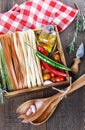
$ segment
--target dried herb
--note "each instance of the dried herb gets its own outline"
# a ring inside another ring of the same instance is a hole
[[[76,24],[74,36],[71,42],[68,46],[69,48],[69,53],[70,53],[74,52],[76,45],[76,41],[80,32],[84,32],[85,30],[85,15],[81,13],[79,13],[76,20]]]

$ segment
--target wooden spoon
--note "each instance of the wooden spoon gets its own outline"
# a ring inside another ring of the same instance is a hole
[[[55,106],[54,107],[54,103],[56,103],[56,98],[55,101],[54,101],[49,105],[51,106],[48,106],[46,110],[36,119],[30,122],[31,124],[38,125],[43,123],[47,121],[52,114],[53,112],[56,108],[58,104]],[[17,118],[21,119],[25,119],[21,122],[28,123],[28,116],[27,118],[26,114],[22,114]],[[58,99],[57,101],[59,101]]]
[[[58,105],[58,104],[60,101],[56,99],[55,98],[55,102],[54,100],[50,105],[51,106],[48,106],[46,110],[41,114],[43,115],[40,115],[37,119],[30,122],[31,124],[36,125],[40,125],[47,121],[53,113]],[[54,104],[55,104],[55,105],[54,106]]]
[[[26,123],[30,122],[31,123],[35,125],[39,125],[45,122],[46,120],[47,122],[47,120],[52,114],[58,105],[61,100],[62,93],[58,93],[53,96],[48,98],[37,99],[29,101],[23,104],[22,103],[21,107],[22,105],[24,110],[26,106],[27,107],[28,104],[28,107],[30,103],[31,105],[31,101],[32,103],[36,103],[36,101],[44,102],[43,103],[43,105],[39,108],[41,109],[39,109],[34,113],[33,113],[29,116],[28,117],[24,117],[24,118],[23,122]],[[78,89],[84,85],[85,85],[85,74],[82,76],[74,82],[71,86],[71,88],[67,94],[67,95]],[[20,110],[20,106],[17,110],[17,112],[21,114],[21,115],[23,114]],[[28,103],[27,106],[26,103]]]
[[[58,104],[60,101],[56,99],[55,99],[53,103],[52,101],[52,104],[44,111],[40,117],[35,120],[34,120],[31,122],[30,123],[34,125],[39,125],[47,121],[54,111],[58,105]],[[68,95],[74,91],[78,89],[84,85],[85,85],[85,75],[82,76],[73,83],[71,88],[69,92],[66,94]],[[79,83],[79,84],[78,85],[78,83]]]
[[[58,104],[61,100],[62,99],[58,98],[54,100],[42,114],[43,115],[39,115],[41,116],[35,120],[31,121],[30,123],[34,124],[35,125],[39,125],[43,123],[49,119],[49,118],[52,114],[56,108]],[[74,82],[72,86],[72,90],[71,91],[70,90],[68,94],[72,92],[80,87],[85,84],[85,80],[84,82],[85,78],[85,76],[83,77],[82,75],[82,77],[78,79],[78,80]],[[23,122],[27,123],[28,121],[28,120],[26,117]],[[78,85],[79,86],[75,86],[77,83]],[[80,84],[78,84],[78,83],[79,83]],[[76,88],[75,89],[75,87],[76,87]]]
[[[58,95],[53,95],[55,96],[50,97],[52,98],[48,97],[49,98],[34,99],[26,102],[22,104],[18,107],[16,112],[20,114],[21,115],[17,118],[19,118],[23,119],[24,118],[23,122],[26,122],[24,123],[32,121],[36,119],[41,115],[42,115],[42,114],[53,101],[57,98],[60,98],[56,96]],[[32,105],[38,104],[36,103],[41,103],[41,105],[38,109],[37,108],[35,113],[31,113],[28,115],[26,115],[27,110],[30,109],[31,104]]]

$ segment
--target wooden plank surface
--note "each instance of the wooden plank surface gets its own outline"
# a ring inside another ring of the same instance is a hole
[[[39,130],[85,130],[85,89],[84,87],[77,91],[70,96],[63,100],[59,106],[55,111],[52,116],[47,122],[40,126],[35,126],[28,124],[24,124],[20,122],[21,121],[17,119],[16,110],[19,105],[25,101],[29,99],[44,97],[46,97],[52,95],[57,92],[52,90],[41,92],[30,94],[29,95],[27,94],[14,98],[9,99],[5,99],[5,103],[4,105],[0,105],[0,130]],[[69,67],[70,67],[73,61],[73,59],[75,56],[76,51],[73,53],[69,55],[66,49],[66,48],[70,42],[74,34],[74,26],[75,20],[67,29],[60,34],[61,40],[64,50],[67,63]],[[9,10],[13,5],[17,3],[20,4],[26,0],[0,0],[0,12],[3,12]],[[74,80],[75,80],[83,74],[85,73],[85,56],[84,56],[79,67],[80,67],[80,70],[78,74],[74,75],[72,75],[73,79]],[[83,42],[85,46],[85,33],[83,33],[78,36],[77,44],[79,45],[81,41],[82,42]],[[82,12],[84,9],[85,0],[75,0]],[[74,7],[74,1],[72,0],[60,0],[63,2],[73,7]]]

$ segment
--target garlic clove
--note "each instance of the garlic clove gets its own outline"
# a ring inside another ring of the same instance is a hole
[[[29,108],[26,113],[27,116],[31,114],[32,112],[32,110],[33,109]]]
[[[43,82],[43,85],[48,85],[52,83],[52,81],[48,80],[47,80]]]
[[[42,108],[43,102],[42,101],[39,101],[35,103],[37,111],[41,106]]]
[[[27,116],[31,114],[36,112],[36,106],[35,105],[31,105],[29,109],[27,110],[26,114]]]
[[[35,105],[31,105],[30,108],[34,114],[36,111],[36,106]]]

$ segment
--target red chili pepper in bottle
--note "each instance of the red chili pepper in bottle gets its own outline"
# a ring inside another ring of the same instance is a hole
[[[47,56],[47,52],[45,50],[43,46],[39,45],[38,44],[37,48],[39,52],[40,52],[46,56]]]

